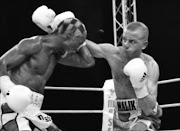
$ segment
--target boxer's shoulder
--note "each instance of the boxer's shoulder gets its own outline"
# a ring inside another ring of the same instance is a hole
[[[18,46],[14,46],[19,50],[22,54],[22,52],[27,54],[28,53],[35,53],[40,51],[42,47],[41,36],[33,36],[35,37],[26,38],[22,39],[17,45]]]
[[[151,56],[147,54],[143,53],[142,56],[142,58],[146,65],[156,67],[158,67],[158,64],[155,59]]]
[[[34,37],[26,38],[22,39],[19,43],[19,45],[32,44],[36,43],[38,43],[36,44],[41,43],[41,36],[32,36]]]
[[[147,61],[152,62],[150,61],[155,61],[153,57],[145,53],[142,53],[142,57],[143,61]]]

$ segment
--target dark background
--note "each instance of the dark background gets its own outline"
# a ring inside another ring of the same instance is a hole
[[[10,1],[6,0],[4,4],[1,4],[1,15],[0,19],[1,29],[1,43],[0,56],[13,46],[18,43],[21,39],[30,37],[36,35],[41,35],[46,34],[31,21],[31,15],[36,8],[44,4],[53,9],[58,14],[64,11],[70,10],[85,24],[88,32],[88,39],[98,42],[109,42],[113,44],[113,33],[112,4],[112,0],[38,0]],[[180,21],[180,14],[179,16],[180,9],[178,0],[137,0],[137,18],[148,26],[150,31],[149,44],[148,48],[143,52],[150,54],[158,63],[160,67],[160,80],[172,79],[180,77],[180,54],[179,47],[180,43],[179,39]],[[86,69],[80,69],[61,65],[57,65],[53,74],[46,86],[71,87],[102,87],[105,80],[111,78],[110,68],[104,59],[96,59],[96,66]],[[55,109],[70,110],[102,110],[103,106],[103,92],[83,91],[59,91],[45,90],[45,98],[42,109],[45,110]],[[55,123],[64,131],[76,130],[81,131],[87,130],[96,131],[100,131],[102,123],[102,114],[50,114],[53,118]],[[159,94],[158,98],[159,104],[180,103],[180,83],[176,82],[159,86]],[[180,127],[178,118],[180,117],[180,107],[169,108],[163,109],[162,124],[161,129],[179,129]],[[104,33],[101,32],[102,29]]]

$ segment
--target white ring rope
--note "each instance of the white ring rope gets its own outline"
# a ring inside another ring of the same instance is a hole
[[[79,113],[102,113],[105,111],[101,110],[42,110],[42,112],[47,113],[74,113],[72,114],[76,113],[74,114]],[[175,103],[171,104],[168,104],[160,105],[161,109],[162,108],[177,107],[180,106],[180,103]]]
[[[180,103],[174,103],[172,104],[168,104],[160,105],[161,109],[162,108],[175,107],[176,107],[180,106]]]
[[[164,84],[169,83],[176,82],[180,81],[180,78],[176,78],[167,80],[158,81],[158,84]]]
[[[81,87],[54,87],[46,86],[45,89],[54,90],[72,90],[85,91],[103,91],[103,88],[93,88],[85,87],[87,88]]]
[[[70,113],[74,114],[75,112],[75,114],[78,113],[103,113],[103,110],[42,110],[42,112],[47,113]]]
[[[103,91],[103,88],[93,88],[85,87],[87,88],[79,87],[56,87],[46,86],[45,89],[50,90],[71,90],[86,91]],[[158,84],[164,84],[169,83],[176,82],[180,81],[180,78],[176,78],[167,80],[158,81]]]
[[[45,89],[52,90],[70,90],[85,91],[104,91],[104,89],[102,88],[90,88],[86,87],[88,88],[78,87],[56,87],[46,86]],[[47,113],[103,113],[106,111],[100,110],[42,110],[42,112]],[[158,81],[158,84],[164,84],[169,83],[176,82],[180,81],[180,78],[175,78],[173,79]],[[180,106],[180,103],[174,103],[172,104],[168,104],[160,105],[161,109],[162,108],[176,107]]]

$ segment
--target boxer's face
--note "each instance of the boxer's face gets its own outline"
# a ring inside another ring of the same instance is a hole
[[[73,51],[77,50],[80,45],[83,44],[84,40],[85,42],[85,38],[84,37],[80,37],[76,36],[78,37],[72,37],[74,38],[67,39],[64,41],[65,47],[66,50],[69,51]]]
[[[145,44],[144,46],[145,41],[141,39],[142,36],[140,31],[138,31],[132,32],[127,30],[125,31],[124,32],[121,37],[121,40],[124,51],[128,54],[141,53],[142,50],[145,49]]]
[[[61,26],[60,26],[59,30],[59,34],[64,36],[65,40],[64,38],[64,43],[66,47],[67,52],[68,51],[72,51],[75,50],[85,41],[87,34],[86,30],[82,23],[78,20],[73,21],[75,22],[69,23],[71,24],[66,23]],[[75,24],[72,24],[73,23]]]

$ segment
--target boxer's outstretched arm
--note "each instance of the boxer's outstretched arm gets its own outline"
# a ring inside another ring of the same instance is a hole
[[[58,61],[58,63],[69,66],[77,67],[81,68],[85,68],[93,66],[95,64],[95,60],[94,59],[89,51],[86,46],[82,46],[79,50],[80,51],[70,53],[64,58],[60,58]]]
[[[7,70],[9,70],[21,64],[26,58],[35,53],[39,52],[40,48],[41,50],[41,45],[37,37],[33,37],[35,38],[29,38],[21,40],[18,44],[5,53],[0,59],[0,60],[4,67],[5,66]]]
[[[109,43],[102,43],[98,44],[92,41],[88,40],[86,40],[86,45],[93,57],[99,58],[103,58],[107,59],[113,57],[111,56],[115,56],[112,54],[116,54],[119,53],[119,49],[113,45]]]

